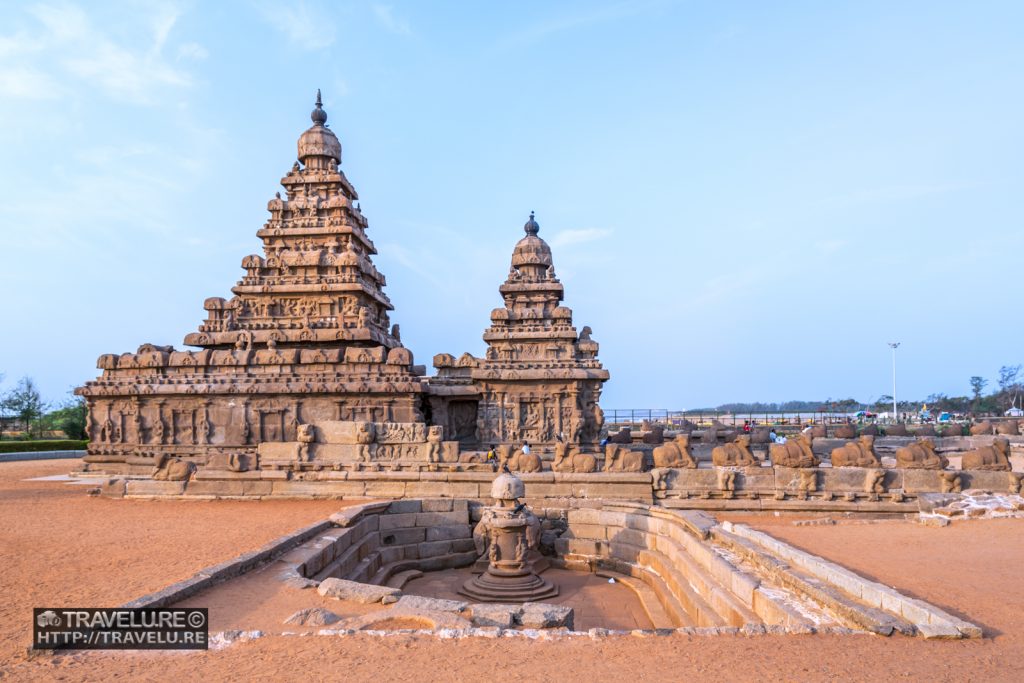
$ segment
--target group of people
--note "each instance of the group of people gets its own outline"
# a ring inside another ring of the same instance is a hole
[[[490,464],[492,469],[495,473],[498,469],[498,457],[495,443],[491,444],[485,455],[485,463]],[[531,449],[529,443],[524,441],[521,449],[523,454],[531,454]]]

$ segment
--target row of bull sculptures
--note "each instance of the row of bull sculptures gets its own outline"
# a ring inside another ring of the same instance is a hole
[[[556,444],[551,469],[556,472],[581,473],[604,472],[643,472],[651,465],[654,469],[671,468],[698,468],[698,460],[690,450],[690,435],[680,434],[673,439],[653,448],[649,462],[643,451],[630,450],[625,444],[607,443],[602,464],[596,455],[581,452],[577,446],[562,442]],[[770,444],[768,456],[773,466],[795,468],[818,467],[822,461],[812,450],[812,436],[799,433],[785,442]],[[962,453],[961,470],[1011,471],[1010,446],[1007,437],[996,437],[991,443]],[[925,437],[895,450],[896,468],[945,470],[949,464],[948,458],[937,452],[934,440]],[[875,436],[864,435],[831,451],[832,467],[880,468],[883,464],[874,449]],[[751,452],[751,436],[742,433],[731,442],[714,447],[711,454],[712,464],[718,467],[742,467],[759,466],[760,462]],[[496,448],[499,467],[519,472],[539,472],[544,468],[540,455],[524,452],[509,445],[503,445]]]

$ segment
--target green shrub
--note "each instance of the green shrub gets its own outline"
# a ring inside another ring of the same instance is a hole
[[[35,440],[33,441],[0,441],[0,453],[27,452],[54,451],[77,450],[85,450],[88,442],[85,440]]]

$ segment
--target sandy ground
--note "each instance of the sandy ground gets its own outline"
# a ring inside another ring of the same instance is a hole
[[[821,554],[868,576],[930,601],[984,626],[987,637],[979,641],[935,642],[894,636],[630,637],[543,642],[505,639],[452,641],[409,637],[266,637],[209,653],[83,653],[27,659],[24,649],[29,640],[31,607],[47,604],[94,606],[116,605],[258,545],[336,510],[342,503],[313,501],[235,502],[172,502],[112,501],[86,497],[83,488],[52,482],[21,482],[23,478],[67,471],[68,462],[0,463],[0,545],[3,549],[0,583],[0,678],[11,680],[215,680],[480,681],[505,678],[519,682],[547,681],[818,680],[1024,681],[1024,606],[1018,577],[1024,562],[1024,520],[962,521],[943,529],[902,522],[794,527],[790,518],[741,518],[804,549]]]

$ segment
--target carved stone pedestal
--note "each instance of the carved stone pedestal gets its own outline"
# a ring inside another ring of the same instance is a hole
[[[517,499],[523,495],[523,483],[515,476],[504,474],[496,478],[492,485],[492,497],[497,498],[497,505],[485,509],[474,533],[474,539],[487,561],[487,568],[479,575],[467,580],[459,592],[475,600],[485,602],[525,602],[542,600],[558,595],[558,587],[538,575],[534,559],[539,527],[537,519],[523,504],[518,504]]]

